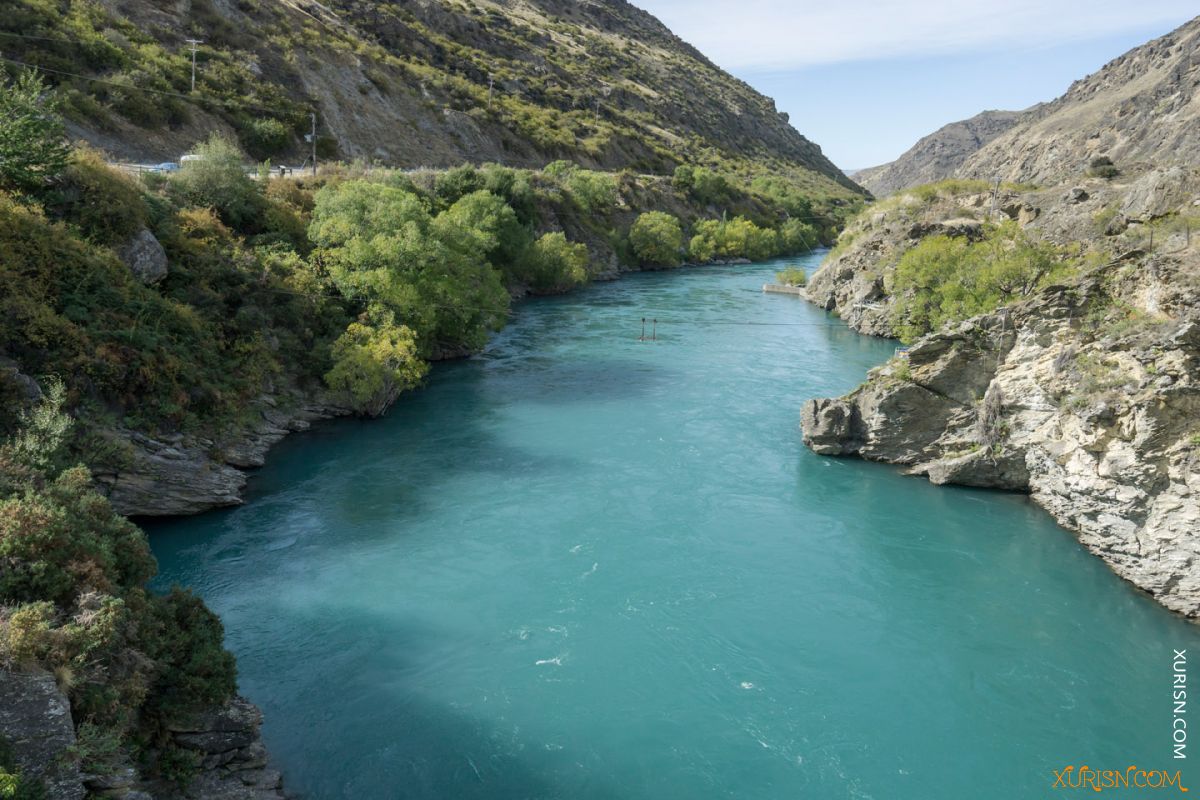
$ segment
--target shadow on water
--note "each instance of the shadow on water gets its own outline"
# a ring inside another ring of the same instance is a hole
[[[234,642],[237,649],[277,662],[281,669],[267,681],[245,680],[242,689],[265,709],[265,742],[275,758],[289,765],[288,782],[306,788],[301,797],[322,800],[373,798],[401,800],[568,800],[583,791],[589,798],[618,796],[597,777],[565,776],[576,771],[575,755],[551,748],[517,726],[498,724],[503,718],[504,688],[484,698],[487,714],[475,714],[470,707],[456,708],[431,698],[442,666],[462,657],[470,646],[415,619],[386,610],[324,606],[304,612],[289,608],[255,634],[253,643]],[[319,707],[337,707],[337,715],[308,716],[297,709],[296,696],[328,698]],[[236,633],[238,641],[250,638],[245,630]]]

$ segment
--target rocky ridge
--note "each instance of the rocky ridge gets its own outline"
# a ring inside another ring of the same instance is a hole
[[[1200,16],[1174,31],[1127,52],[1093,74],[1074,83],[1062,97],[1028,111],[1011,128],[982,147],[955,172],[958,177],[1021,182],[1055,183],[1077,179],[1095,158],[1109,158],[1122,170],[1200,164],[1200,52]]]
[[[1026,492],[1115,571],[1167,607],[1190,617],[1200,617],[1200,408],[1200,235],[1161,225],[1151,251],[1151,224],[1171,213],[1196,214],[1200,206],[1200,170],[1155,170],[1123,185],[1097,180],[1065,188],[1025,191],[943,193],[934,199],[903,194],[864,212],[810,283],[808,299],[838,314],[857,330],[878,336],[892,335],[889,278],[901,254],[928,235],[979,236],[995,205],[996,217],[1017,220],[1032,236],[1086,248],[1104,260],[1067,285],[1050,286],[1021,303],[927,335],[871,374],[861,387],[843,398],[809,400],[802,409],[804,440],[815,452],[895,463],[932,481]]]
[[[853,179],[877,197],[884,197],[906,188],[939,181],[953,176],[960,166],[983,146],[1015,125],[1022,116],[1022,112],[989,110],[965,120],[953,122],[922,138],[911,148],[894,161],[853,173]]]

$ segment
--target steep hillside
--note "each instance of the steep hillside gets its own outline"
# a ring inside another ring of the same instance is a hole
[[[952,176],[964,162],[986,144],[1012,127],[1022,116],[1022,112],[1008,111],[985,111],[969,119],[951,123],[924,137],[895,161],[854,173],[854,180],[878,197],[884,197],[902,189],[943,180]]]
[[[810,283],[807,296],[865,333],[911,339],[913,343],[845,398],[810,400],[801,413],[805,442],[817,452],[896,463],[933,482],[1025,491],[1118,573],[1176,612],[1200,617],[1200,581],[1193,565],[1200,556],[1200,226],[1200,171],[1173,167],[1126,182],[1093,178],[1069,188],[1031,189],[1007,185],[995,196],[985,182],[957,181],[900,194],[863,212]]]
[[[991,141],[966,161],[956,174],[961,177],[1044,183],[1076,180],[1097,159],[1110,159],[1119,170],[1138,170],[1148,165],[1200,165],[1200,16],[1167,35],[1132,50],[1075,84],[1060,98],[1028,112],[1009,131]]]
[[[469,161],[538,167],[561,157],[594,167],[664,173],[681,162],[786,171],[822,193],[846,194],[859,191],[814,145],[794,130],[770,100],[715,66],[650,15],[621,0],[514,0],[510,2],[435,0],[407,3],[197,0],[170,5],[139,0],[75,0],[59,5],[37,0],[17,0],[0,21],[5,59],[41,66],[65,91],[74,133],[125,159],[174,158],[215,128],[234,132],[252,157],[298,161],[308,152],[303,137],[311,129],[309,110],[317,111],[320,156],[376,160],[399,166],[447,166]],[[192,90],[189,38],[203,40],[196,53],[196,85]]]

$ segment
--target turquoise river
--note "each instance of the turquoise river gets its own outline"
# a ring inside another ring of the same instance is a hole
[[[479,357],[436,366],[426,388],[406,395],[382,421],[335,421],[283,442],[252,480],[246,506],[150,526],[162,587],[176,583],[195,589],[223,618],[244,693],[266,711],[265,740],[290,789],[305,798],[657,800],[720,798],[913,800],[1058,797],[1053,771],[1065,767],[1178,769],[1189,762],[1172,760],[1171,651],[1188,647],[1200,659],[1200,632],[1127,586],[1022,495],[933,486],[888,466],[816,456],[802,446],[797,420],[803,399],[847,392],[896,345],[855,334],[836,319],[792,297],[760,293],[782,262],[629,276],[567,296],[519,303],[510,326]],[[658,339],[639,342],[643,316]]]

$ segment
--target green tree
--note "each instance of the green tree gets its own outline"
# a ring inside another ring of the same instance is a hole
[[[650,211],[640,215],[631,227],[629,234],[630,244],[641,264],[648,265],[674,267],[681,263],[681,252],[683,244],[683,235],[679,220],[671,214],[658,211]]]
[[[563,292],[587,282],[588,278],[588,252],[585,244],[569,242],[562,232],[551,232],[540,237],[523,255],[518,274],[522,281],[538,293],[552,293]]]
[[[66,167],[70,150],[65,138],[65,128],[57,112],[57,102],[35,71],[25,70],[14,79],[4,79],[0,84],[0,187],[32,194],[43,189],[56,179]]]
[[[350,181],[323,189],[318,193],[309,232],[318,249],[313,256],[327,269],[336,286],[345,296],[383,305],[416,334],[421,355],[430,356],[442,350],[476,349],[485,344],[487,332],[498,327],[504,318],[509,300],[498,273],[487,260],[487,253],[500,245],[494,227],[503,223],[487,211],[489,202],[483,197],[466,198],[434,219],[416,194],[397,187],[364,181]]]
[[[357,322],[352,323],[333,346],[334,365],[324,378],[331,388],[347,392],[353,399],[359,413],[373,417],[383,414],[401,393],[418,385],[427,372],[428,366],[417,354],[416,336],[410,328],[395,324],[392,313],[376,308]]]
[[[893,308],[893,324],[903,340],[911,341],[949,322],[960,321],[992,310],[1030,295],[1049,282],[1063,277],[1077,268],[1077,262],[1052,244],[1033,240],[1012,221],[989,230],[982,241],[972,242],[964,237],[933,236],[925,239],[902,256],[890,281],[889,289],[896,298]]]
[[[266,209],[266,203],[260,186],[247,174],[243,155],[234,141],[220,134],[213,134],[209,139],[195,148],[196,159],[185,161],[178,172],[173,174],[170,181],[170,189],[177,201],[186,206],[214,208],[226,224],[245,232],[256,232],[262,228],[262,217]]]

